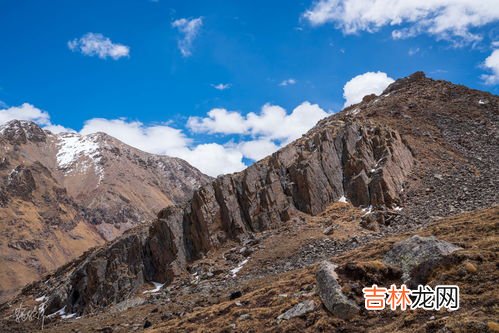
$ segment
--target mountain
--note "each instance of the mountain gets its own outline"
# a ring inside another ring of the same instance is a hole
[[[363,101],[323,120],[299,139],[241,172],[219,177],[195,190],[190,201],[163,209],[151,225],[134,228],[102,247],[92,250],[25,288],[16,299],[3,305],[1,312],[7,316],[22,304],[37,305],[36,298],[43,299],[46,314],[57,313],[45,322],[49,331],[62,332],[73,330],[118,332],[150,327],[159,331],[333,331],[341,329],[348,331],[382,330],[388,325],[392,331],[413,331],[433,314],[435,318],[426,331],[450,331],[464,323],[477,332],[484,332],[490,320],[494,326],[491,292],[469,289],[475,281],[483,281],[483,287],[498,281],[493,255],[498,239],[494,229],[497,222],[498,179],[497,174],[499,97],[443,81],[433,80],[418,72],[394,82],[379,96],[365,96]],[[376,283],[385,286],[416,281],[432,284],[461,284],[463,312],[430,312],[420,315],[411,312],[380,315],[363,310],[362,287]],[[2,324],[13,331],[39,328],[39,322],[17,323],[10,316]],[[330,259],[334,264],[316,265],[323,259]],[[472,314],[475,308],[482,308],[480,315]]]
[[[14,120],[0,127],[0,215],[2,223],[0,228],[0,291],[4,296],[78,256],[90,248],[115,238],[130,228],[152,221],[162,208],[183,202],[192,196],[193,191],[210,179],[184,161],[176,158],[149,154],[131,147],[108,135],[101,133],[84,136],[74,133],[53,134],[30,122]]]

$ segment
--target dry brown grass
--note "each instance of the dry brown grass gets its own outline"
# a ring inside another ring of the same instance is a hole
[[[213,305],[189,307],[184,304],[195,304],[198,294],[187,294],[163,305],[147,304],[119,313],[106,313],[77,320],[48,325],[48,332],[68,332],[76,328],[83,332],[91,332],[107,326],[115,332],[127,332],[136,325],[141,328],[146,317],[154,325],[147,331],[156,332],[365,332],[479,332],[497,332],[499,274],[497,268],[499,208],[495,207],[477,212],[461,214],[438,222],[415,233],[422,235],[433,235],[461,246],[463,250],[456,252],[457,263],[449,267],[440,267],[434,271],[428,284],[458,284],[461,290],[461,308],[455,312],[437,311],[419,311],[393,312],[388,310],[368,313],[364,311],[350,321],[343,321],[329,314],[321,305],[319,297],[315,293],[315,266],[248,281],[240,286],[243,296],[235,300],[222,299]],[[351,261],[371,270],[382,269],[384,265],[380,260],[392,244],[413,234],[413,232],[375,241],[331,259],[340,266]],[[318,306],[316,310],[303,317],[277,323],[276,317],[297,303],[307,299],[313,299]],[[355,281],[349,281],[340,275],[344,289],[362,306],[362,299],[355,292]],[[177,311],[185,313],[181,316],[164,317]],[[248,314],[249,319],[240,316]]]

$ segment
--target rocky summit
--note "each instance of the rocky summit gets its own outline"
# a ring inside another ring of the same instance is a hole
[[[176,183],[171,187],[187,189],[168,199],[153,222],[132,228],[105,245],[95,248],[24,288],[18,296],[1,306],[2,326],[8,332],[38,330],[40,321],[16,321],[16,310],[43,306],[44,330],[51,332],[126,332],[143,330],[161,332],[316,332],[349,331],[449,332],[460,331],[485,332],[497,330],[497,249],[498,195],[499,97],[443,81],[433,80],[418,72],[390,85],[382,94],[366,96],[363,101],[323,120],[299,139],[242,171],[208,181],[175,159],[176,167],[184,170],[189,182]],[[102,148],[80,160],[71,159],[65,149],[75,140],[92,152],[93,137],[57,137],[42,131],[20,131],[1,129],[2,136],[12,149],[7,156],[6,177],[1,191],[3,200],[27,200],[42,187],[39,178],[62,186],[51,195],[63,195],[65,207],[86,207],[85,212],[106,211],[95,219],[112,225],[126,222],[145,201],[130,201],[125,215],[98,205],[107,194],[88,190],[115,183],[131,169],[112,169],[118,178],[105,178],[110,171],[105,166],[117,158],[130,160],[134,167],[150,170],[155,177],[169,169],[159,157],[146,157],[128,147],[112,145],[109,138],[102,138]],[[375,284],[386,287],[403,284],[460,285],[461,307],[456,311],[366,311],[362,289]],[[17,163],[28,150],[46,143],[56,154],[38,153],[29,165]],[[39,245],[35,242],[16,242],[14,252]],[[92,169],[94,182],[73,178]]]
[[[179,159],[145,153],[102,133],[84,136],[74,133],[54,134],[31,122],[14,120],[0,127],[0,218],[2,222],[0,228],[0,297],[5,298],[27,283],[38,279],[50,271],[77,257],[90,248],[115,238],[127,230],[138,225],[149,223],[162,208],[187,201],[192,195],[193,191],[211,179],[184,161]]]

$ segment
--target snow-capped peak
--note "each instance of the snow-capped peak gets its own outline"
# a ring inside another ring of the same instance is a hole
[[[44,141],[46,136],[45,132],[36,124],[34,122],[22,120],[11,120],[0,126],[0,135],[8,137],[11,140],[21,141],[22,143],[26,143],[27,140],[38,141]]]

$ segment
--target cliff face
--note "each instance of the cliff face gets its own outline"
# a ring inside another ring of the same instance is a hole
[[[258,232],[276,227],[280,224],[287,222],[296,210],[313,215],[320,213],[330,204],[344,197],[354,205],[362,207],[393,208],[400,204],[399,194],[414,162],[411,152],[396,131],[388,127],[371,123],[348,122],[331,120],[328,124],[312,130],[305,136],[274,154],[239,173],[220,177],[211,183],[195,192],[192,200],[185,210],[183,220],[188,260],[196,259],[211,248],[229,239],[241,239],[250,232]]]

